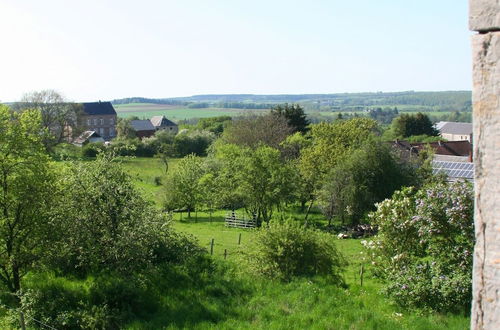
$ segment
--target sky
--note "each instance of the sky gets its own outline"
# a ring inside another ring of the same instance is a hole
[[[471,66],[470,33],[467,24],[467,0],[230,0],[84,0],[0,0],[0,102],[18,101],[24,93],[44,89],[55,89],[72,101],[94,101],[136,96],[162,98],[203,94],[286,94],[408,91],[471,90]]]

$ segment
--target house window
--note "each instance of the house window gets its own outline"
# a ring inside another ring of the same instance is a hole
[[[110,125],[113,125],[114,123],[114,122],[113,118],[110,118]]]
[[[104,120],[102,117],[100,120],[100,124],[103,125],[104,125]]]
[[[87,124],[89,127],[92,123],[91,119],[87,119]]]
[[[114,130],[113,126],[112,128],[111,126],[109,129],[109,136],[112,137],[115,135]]]
[[[97,118],[94,118],[94,125],[97,125]]]
[[[100,132],[99,130],[101,137],[104,137],[104,128],[100,128]]]

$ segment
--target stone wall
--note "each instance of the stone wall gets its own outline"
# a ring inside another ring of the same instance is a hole
[[[470,30],[478,32],[472,36],[473,70],[473,108],[475,179],[475,220],[476,242],[474,257],[472,314],[471,329],[500,329],[500,104],[499,100],[500,88],[500,0],[470,0]]]

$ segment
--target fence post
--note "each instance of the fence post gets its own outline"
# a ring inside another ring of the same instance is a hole
[[[364,267],[365,266],[361,265],[360,276],[360,283],[362,287],[363,285],[363,279],[364,271]]]
[[[21,328],[22,330],[26,330],[26,328],[24,314],[21,310],[19,313],[20,321]]]
[[[224,260],[226,260],[227,256],[227,249],[224,249]]]
[[[238,245],[242,244],[241,243],[241,238],[242,234],[240,232],[239,234],[238,241]]]
[[[213,255],[214,240],[214,239],[213,237],[211,241],[210,254]]]

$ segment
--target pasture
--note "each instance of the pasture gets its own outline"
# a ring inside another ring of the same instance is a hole
[[[381,293],[381,282],[371,273],[370,264],[364,257],[360,239],[338,240],[334,234],[331,238],[349,263],[344,272],[345,287],[321,277],[296,279],[288,283],[262,278],[252,274],[243,257],[246,251],[251,250],[256,229],[227,228],[224,223],[225,210],[218,210],[211,215],[202,211],[192,213],[189,219],[186,213],[174,213],[173,225],[176,230],[194,236],[209,254],[213,240],[213,257],[223,272],[213,274],[197,287],[186,287],[170,288],[165,294],[161,311],[144,320],[136,320],[129,325],[129,329],[189,328],[196,329],[468,329],[470,319],[462,315],[444,315],[418,310],[405,310],[395,305]],[[134,179],[135,185],[157,204],[161,206],[161,192],[164,186],[155,184],[155,177],[164,177],[164,167],[159,159],[149,158],[132,158],[123,160],[124,166]],[[302,222],[304,214],[293,208],[282,215]],[[326,222],[320,212],[314,211],[310,222],[320,225]],[[169,169],[174,168],[177,160],[171,160]],[[361,266],[363,266],[363,283],[361,284]]]

